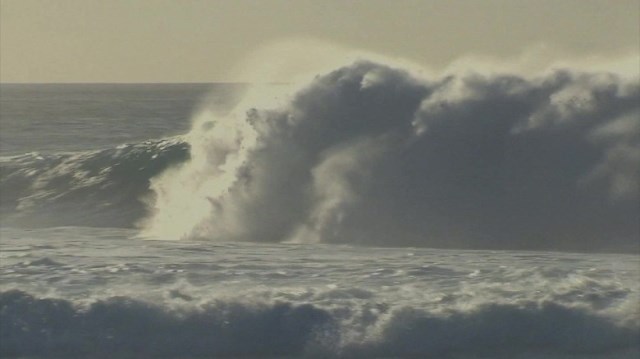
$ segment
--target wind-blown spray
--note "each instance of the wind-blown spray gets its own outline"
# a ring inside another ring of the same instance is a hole
[[[170,238],[196,237],[224,240],[281,241],[322,241],[396,245],[401,244],[483,248],[571,248],[634,247],[633,240],[639,234],[635,221],[638,186],[640,159],[640,91],[636,80],[611,73],[574,72],[559,70],[536,76],[462,73],[429,80],[404,70],[370,61],[359,61],[317,77],[286,96],[269,93],[269,87],[261,88],[263,103],[255,102],[256,90],[225,117],[215,117],[206,111],[200,114],[186,139],[191,146],[191,160],[154,179],[152,187],[156,195],[153,214],[144,226],[146,235]]]

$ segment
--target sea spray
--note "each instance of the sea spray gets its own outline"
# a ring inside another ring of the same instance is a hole
[[[627,169],[640,166],[639,88],[635,80],[611,73],[554,71],[535,76],[463,73],[429,80],[393,66],[367,61],[358,61],[317,77],[286,96],[270,95],[268,87],[257,102],[249,96],[228,117],[214,118],[205,111],[199,115],[188,137],[193,159],[153,180],[157,199],[144,231],[156,237],[262,241],[320,241],[391,245],[407,245],[488,248],[532,248],[585,249],[585,243],[594,248],[634,248],[632,241],[638,234],[633,211],[638,195],[638,173]]]
[[[640,158],[640,92],[636,75],[571,68],[528,74],[452,68],[442,75],[427,74],[391,61],[350,60],[339,66],[288,84],[267,82],[251,86],[231,110],[210,100],[196,114],[189,134],[78,152],[27,154],[0,158],[0,200],[3,226],[44,227],[56,226],[139,227],[144,238],[168,239],[193,238],[233,241],[353,243],[388,246],[638,251],[637,211]]]
[[[249,192],[244,194],[240,183],[243,179],[242,172],[246,172],[249,164],[250,154],[259,148],[259,133],[255,123],[251,122],[251,112],[256,110],[249,106],[261,105],[264,110],[269,105],[274,106],[287,97],[289,86],[283,85],[254,85],[248,89],[243,98],[231,112],[221,114],[207,108],[203,109],[194,119],[192,129],[184,138],[190,147],[191,160],[169,170],[151,181],[151,188],[154,192],[152,215],[148,220],[141,222],[143,236],[169,239],[201,237],[208,237],[213,233],[218,238],[228,238],[242,229],[243,224],[238,222],[232,213],[234,205],[229,205],[229,196],[250,196]],[[217,229],[212,231],[212,217],[218,224]]]

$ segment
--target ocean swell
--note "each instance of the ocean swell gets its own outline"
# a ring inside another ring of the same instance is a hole
[[[0,356],[17,356],[168,357],[258,357],[289,356],[322,357],[378,357],[475,358],[483,357],[502,358],[561,357],[570,356],[620,358],[632,357],[640,351],[639,330],[636,324],[620,322],[584,308],[567,306],[549,302],[529,302],[517,304],[484,304],[465,310],[430,312],[418,307],[363,306],[359,308],[326,308],[309,304],[286,302],[253,302],[245,300],[214,300],[190,307],[173,304],[156,304],[127,297],[112,297],[81,305],[65,299],[38,298],[24,292],[13,290],[0,293]]]
[[[29,227],[68,226],[131,227],[146,214],[144,199],[152,194],[149,190],[150,179],[163,171],[170,165],[183,162],[189,158],[189,145],[177,138],[122,145],[115,148],[81,152],[50,154],[32,153],[0,159],[1,216],[3,225]]]

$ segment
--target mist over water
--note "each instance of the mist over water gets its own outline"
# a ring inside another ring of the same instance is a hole
[[[558,70],[535,76],[464,72],[443,77],[420,78],[403,69],[368,61],[359,61],[321,75],[287,95],[260,91],[262,108],[252,103],[256,90],[226,116],[217,116],[205,110],[196,116],[191,132],[185,137],[190,146],[191,159],[150,180],[154,198],[149,217],[143,223],[143,234],[166,238],[202,238],[227,241],[308,242],[335,242],[390,246],[430,246],[475,248],[603,250],[638,250],[638,191],[640,160],[640,88],[636,79],[605,72]]]

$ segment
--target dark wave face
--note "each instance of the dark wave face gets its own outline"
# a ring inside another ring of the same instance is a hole
[[[0,355],[11,357],[35,356],[62,357],[274,357],[284,356],[365,358],[382,357],[510,358],[515,357],[597,357],[600,353],[610,358],[633,358],[639,351],[637,326],[628,326],[594,314],[585,309],[568,307],[552,303],[506,304],[483,305],[470,311],[453,311],[445,313],[431,313],[418,308],[362,307],[361,312],[323,309],[309,304],[275,303],[252,303],[244,301],[217,300],[189,309],[157,305],[125,297],[117,297],[96,301],[83,308],[64,299],[39,299],[20,291],[0,292]]]
[[[146,213],[144,198],[151,194],[149,190],[150,179],[171,165],[185,161],[189,156],[189,145],[178,139],[165,139],[125,145],[103,150],[56,154],[46,154],[32,153],[19,156],[5,157],[0,164],[1,213],[3,225],[35,227],[52,226],[66,226],[131,227]]]

